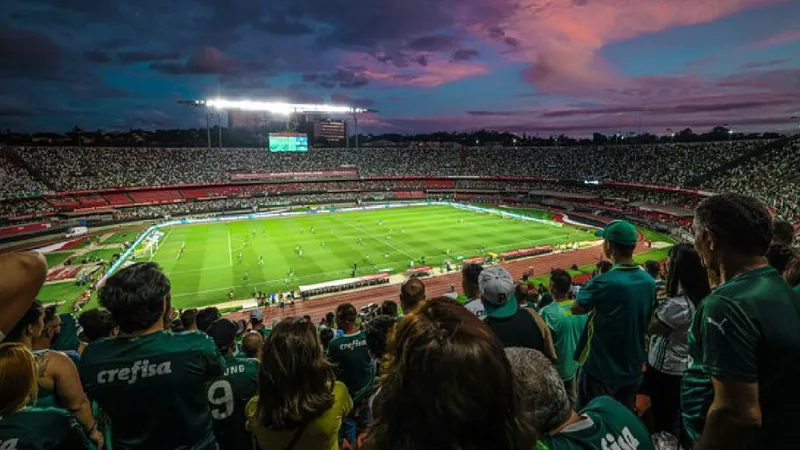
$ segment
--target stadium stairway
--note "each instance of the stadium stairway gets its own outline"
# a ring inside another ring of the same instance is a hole
[[[9,161],[16,165],[25,169],[30,174],[32,178],[39,181],[53,191],[59,190],[45,177],[37,170],[29,164],[19,155],[14,151],[8,148],[0,148],[0,151],[4,152]]]
[[[781,147],[795,139],[795,135],[775,140],[756,148],[751,151],[744,154],[739,157],[713,168],[705,173],[688,181],[685,185],[685,187],[695,188],[700,186],[701,184],[715,176],[722,174],[737,166],[750,160],[751,158],[760,156],[770,151]]]

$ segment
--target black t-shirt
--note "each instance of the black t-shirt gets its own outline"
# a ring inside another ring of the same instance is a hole
[[[484,319],[485,323],[490,327],[505,347],[522,347],[535,349],[540,351],[544,351],[544,339],[536,321],[531,312],[524,308],[520,308],[512,317],[500,319],[488,316]]]

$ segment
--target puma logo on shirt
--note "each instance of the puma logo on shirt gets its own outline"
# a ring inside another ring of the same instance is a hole
[[[716,327],[724,336],[725,332],[723,328],[724,323],[729,319],[725,318],[720,322],[719,323],[710,317],[707,317],[707,323],[712,325]]]

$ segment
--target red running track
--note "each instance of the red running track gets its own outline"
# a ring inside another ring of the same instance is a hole
[[[279,320],[287,317],[309,315],[315,323],[319,321],[327,312],[334,311],[338,304],[348,302],[359,308],[371,303],[379,303],[385,300],[393,300],[399,303],[399,284],[394,284],[322,297],[318,297],[296,302],[294,306],[288,306],[283,309],[274,306],[264,309],[265,323],[269,325],[273,320]],[[507,269],[515,279],[520,279],[529,268],[533,267],[535,276],[548,273],[554,268],[567,268],[573,265],[581,266],[596,263],[602,258],[600,246],[590,248],[570,251],[562,253],[553,253],[532,258],[510,262],[500,265]],[[422,279],[426,287],[426,294],[429,299],[448,293],[451,285],[455,285],[457,290],[461,292],[461,272],[452,272],[446,275]],[[225,316],[232,320],[248,319],[248,312],[235,312]],[[647,246],[639,245],[636,254],[649,250]]]

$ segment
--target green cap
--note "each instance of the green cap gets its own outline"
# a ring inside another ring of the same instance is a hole
[[[500,319],[507,318],[515,315],[519,308],[518,304],[515,297],[515,291],[516,285],[513,278],[506,269],[499,267],[491,267],[484,270],[479,276],[479,289],[481,294],[481,298],[485,311],[488,316]]]
[[[606,226],[603,230],[599,230],[594,234],[611,242],[624,245],[635,245],[638,240],[638,233],[634,225],[629,222],[622,220],[615,220],[606,225]]]

